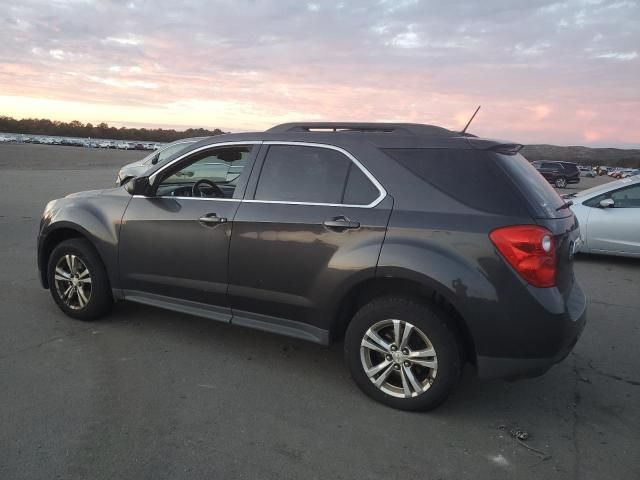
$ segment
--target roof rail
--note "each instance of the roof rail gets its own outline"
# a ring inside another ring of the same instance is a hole
[[[305,133],[310,132],[326,132],[387,133],[405,135],[436,136],[444,136],[449,137],[456,136],[460,136],[460,133],[451,131],[440,127],[424,124],[402,123],[369,123],[347,122],[294,122],[292,123],[286,123],[275,126],[265,131],[272,133],[299,132]]]

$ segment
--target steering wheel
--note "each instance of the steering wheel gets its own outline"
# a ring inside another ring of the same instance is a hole
[[[192,191],[192,197],[201,197],[205,196],[200,190],[200,185],[206,185],[212,188],[216,197],[225,197],[224,193],[220,187],[211,181],[206,179],[200,179],[193,184]]]

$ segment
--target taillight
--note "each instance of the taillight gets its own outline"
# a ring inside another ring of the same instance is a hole
[[[552,233],[543,227],[532,225],[518,225],[499,228],[490,233],[490,238],[498,250],[513,268],[531,285],[542,288],[555,286],[557,266],[554,239]]]

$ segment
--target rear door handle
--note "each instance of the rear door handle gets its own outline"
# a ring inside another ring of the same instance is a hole
[[[329,220],[324,221],[323,224],[326,227],[330,229],[339,230],[352,229],[356,229],[360,227],[360,223],[356,221],[352,221],[344,216],[340,216]]]
[[[199,218],[198,221],[202,224],[206,226],[215,225],[227,222],[227,218],[223,217],[219,217],[214,213],[209,213]]]

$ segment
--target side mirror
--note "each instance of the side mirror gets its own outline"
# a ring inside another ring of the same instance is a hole
[[[609,199],[605,199],[601,200],[599,204],[601,208],[609,208],[613,207],[615,203],[613,199],[607,198]]]
[[[132,195],[137,195],[148,196],[151,190],[150,186],[149,177],[144,176],[134,178],[125,184],[125,189]]]
[[[151,163],[154,165],[156,165],[158,163],[159,159],[159,153],[157,153],[152,159]]]

